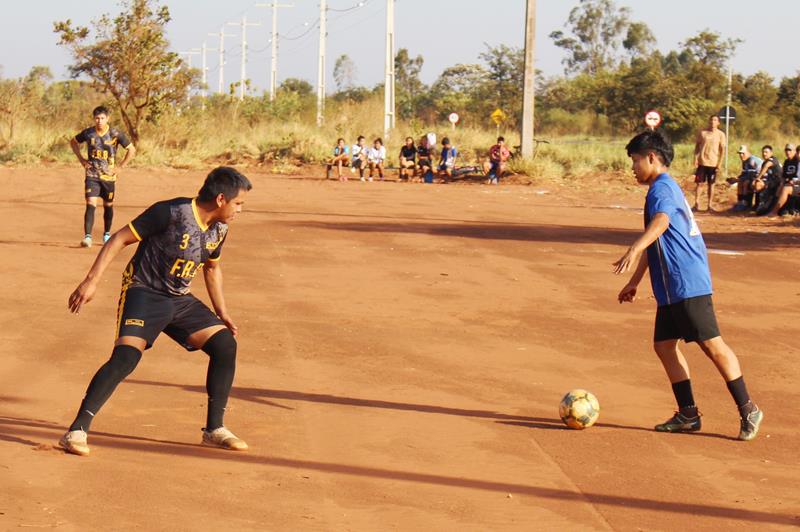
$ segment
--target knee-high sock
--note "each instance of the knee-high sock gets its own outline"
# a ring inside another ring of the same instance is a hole
[[[111,357],[97,372],[90,383],[77,416],[68,430],[81,430],[88,431],[95,415],[113,393],[119,383],[123,380],[134,370],[142,356],[142,352],[138,349],[128,345],[120,345],[114,347]]]
[[[208,396],[208,404],[206,430],[213,430],[223,426],[223,418],[234,377],[236,362],[237,343],[230,330],[226,328],[216,333],[205,343],[202,350],[209,355],[209,363],[206,384]]]
[[[92,205],[87,204],[85,209],[84,220],[84,235],[91,235],[92,229],[93,228],[95,211],[96,207]]]
[[[114,215],[113,206],[104,206],[104,211],[103,215],[104,221],[104,232],[109,233],[112,227],[113,215]]]

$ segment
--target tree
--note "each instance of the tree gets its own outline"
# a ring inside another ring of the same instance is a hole
[[[8,143],[13,142],[16,126],[19,122],[35,113],[41,104],[47,88],[47,84],[53,77],[48,67],[40,66],[34,66],[25,78],[0,80],[0,114],[8,129]]]
[[[579,4],[571,10],[566,24],[569,28],[572,35],[568,36],[562,31],[554,31],[549,34],[555,45],[566,50],[568,55],[563,61],[567,73],[582,72],[593,74],[614,66],[615,60],[615,53],[621,43],[622,37],[629,25],[629,17],[630,9],[626,7],[618,7],[613,0],[579,0]]]
[[[695,60],[703,64],[720,70],[724,70],[739,44],[743,42],[741,39],[722,39],[721,34],[705,29],[694,36],[681,43],[683,50],[690,54]]]
[[[479,57],[485,62],[487,70],[486,97],[482,100],[484,104],[484,118],[488,121],[490,112],[497,108],[503,109],[511,118],[511,126],[515,127],[516,122],[521,120],[524,76],[524,49],[502,45],[493,48],[487,44],[486,51],[481,53]]]
[[[336,83],[338,92],[341,92],[349,90],[353,88],[357,72],[356,64],[347,54],[343,54],[336,60],[333,72],[334,79]]]
[[[471,116],[476,116],[475,110],[481,99],[481,93],[488,79],[488,74],[485,68],[478,64],[457,64],[444,70],[431,89],[431,94],[434,106],[440,119],[444,118],[450,113],[455,111],[464,117]]]
[[[278,91],[293,92],[302,97],[309,96],[313,93],[314,90],[312,86],[308,81],[297,78],[286,78],[281,84]]]
[[[155,0],[122,0],[123,11],[112,19],[107,13],[93,22],[95,37],[93,42],[89,42],[90,29],[72,25],[71,20],[54,23],[54,32],[60,36],[59,44],[69,50],[75,63],[69,67],[73,79],[86,75],[102,93],[111,95],[116,102],[122,119],[133,142],[138,142],[143,121],[157,121],[159,115],[168,107],[185,101],[191,87],[199,87],[199,70],[189,69],[176,53],[168,51],[169,44],[165,35],[165,26],[171,20],[167,6],[158,6]]]
[[[649,27],[644,22],[635,22],[628,25],[626,36],[622,43],[623,47],[632,59],[649,55],[653,50],[656,44],[656,39]]]
[[[420,79],[420,74],[424,61],[421,55],[412,58],[406,48],[400,48],[397,53],[394,60],[396,92],[395,96],[397,112],[401,119],[407,119],[412,117],[416,110],[419,99],[425,90],[425,86]]]

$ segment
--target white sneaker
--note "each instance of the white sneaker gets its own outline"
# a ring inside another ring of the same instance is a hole
[[[230,450],[240,451],[244,451],[248,449],[248,445],[242,440],[235,436],[230,430],[225,427],[220,427],[212,431],[208,431],[203,428],[202,444]]]
[[[87,444],[87,433],[82,430],[73,430],[65,433],[59,441],[58,445],[67,452],[81,456],[89,456],[90,450]]]
[[[85,247],[88,248],[92,246],[92,239],[90,235],[85,235],[84,239],[81,242],[81,247]]]

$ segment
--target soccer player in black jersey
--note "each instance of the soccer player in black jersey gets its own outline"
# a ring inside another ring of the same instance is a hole
[[[252,188],[250,181],[232,167],[218,167],[208,175],[196,198],[177,198],[156,203],[114,234],[103,247],[85,278],[70,296],[68,305],[71,312],[78,313],[83,305],[91,301],[101,277],[116,255],[126,246],[139,242],[136,252],[124,271],[117,315],[117,334],[111,357],[97,372],[90,383],[75,419],[58,444],[68,452],[88,456],[87,432],[94,417],[121,381],[133,371],[145,350],[151,347],[161,331],[189,350],[202,349],[209,357],[206,385],[209,398],[206,425],[203,429],[203,444],[234,450],[247,450],[247,445],[223,425],[223,417],[234,376],[237,345],[235,338],[238,331],[227,310],[222,290],[222,273],[219,260],[230,222],[241,209],[247,192]],[[213,312],[188,291],[191,281],[201,270],[213,308]]]
[[[91,235],[98,198],[103,199],[104,213],[104,243],[109,240],[113,216],[113,205],[117,175],[116,171],[124,166],[132,159],[136,152],[134,145],[129,141],[125,134],[108,124],[109,112],[107,108],[100,106],[93,109],[93,114],[95,125],[82,131],[70,140],[71,148],[85,170],[85,190],[86,206],[84,218],[84,238],[80,244],[84,247],[91,247],[92,243]],[[119,145],[126,149],[125,156],[117,166],[115,157]],[[83,142],[87,144],[87,158],[82,155],[80,146]]]

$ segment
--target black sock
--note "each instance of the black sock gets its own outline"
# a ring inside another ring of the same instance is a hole
[[[214,430],[224,425],[223,419],[235,372],[237,343],[230,330],[226,328],[213,335],[201,349],[209,355],[209,363],[206,384],[208,399],[206,430]]]
[[[740,202],[744,201],[744,194],[737,194],[737,201]]]
[[[113,215],[114,215],[113,206],[104,206],[104,212],[103,216],[104,220],[104,233],[109,233],[112,227]]]
[[[91,235],[92,229],[93,228],[95,211],[96,207],[92,205],[87,204],[85,209],[84,220],[84,235]]]
[[[110,358],[97,372],[90,383],[77,416],[68,430],[81,430],[88,431],[95,415],[112,394],[119,383],[133,371],[141,358],[142,352],[134,347],[125,345],[120,345],[114,347]]]
[[[742,375],[740,377],[726,383],[729,391],[735,402],[740,413],[743,417],[750,413],[755,407],[751,400]]]
[[[677,382],[672,384],[672,389],[678,405],[680,413],[688,417],[697,417],[697,408],[694,401],[691,385],[691,381],[688,379],[683,381]]]

